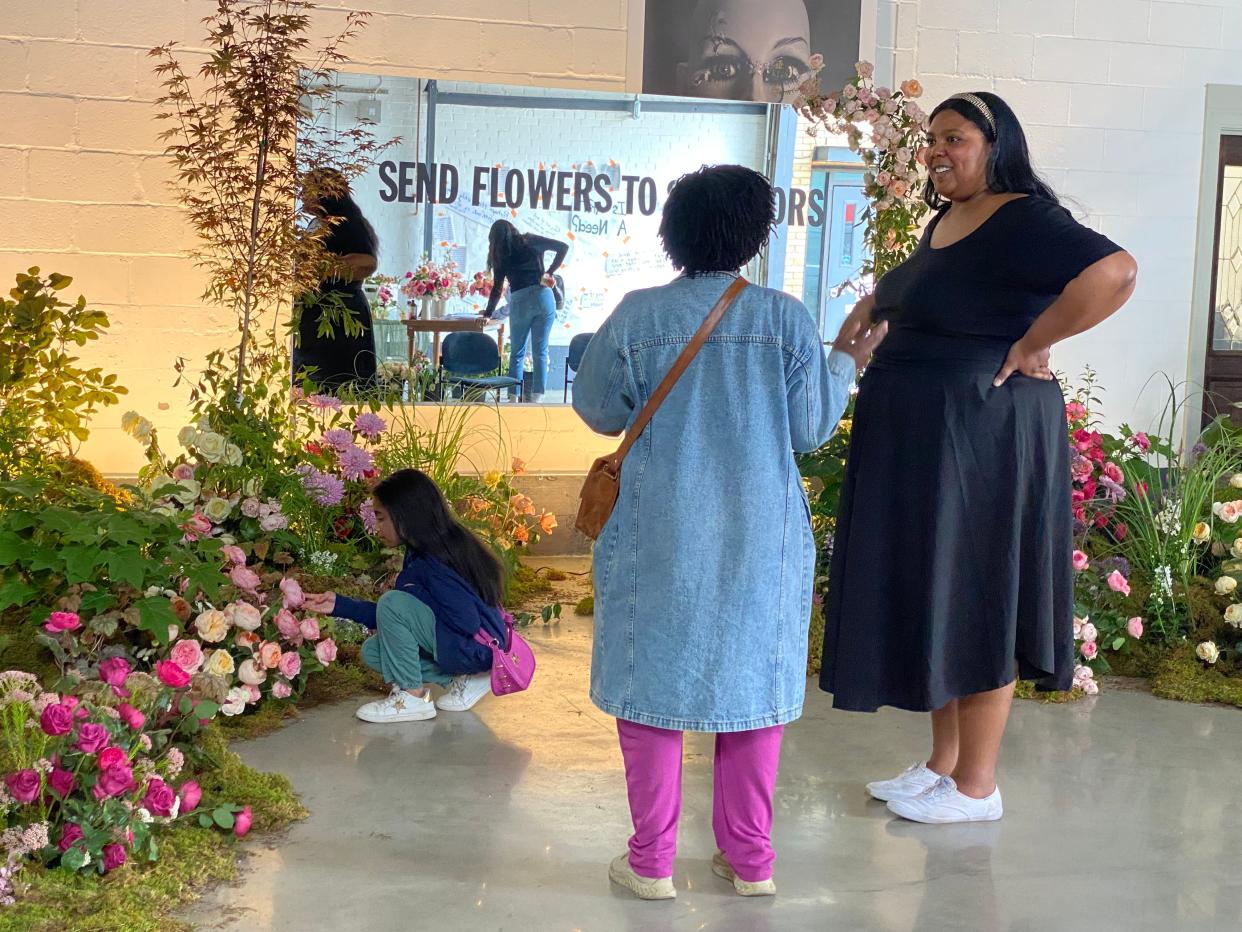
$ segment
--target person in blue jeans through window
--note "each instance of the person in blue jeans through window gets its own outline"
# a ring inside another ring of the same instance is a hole
[[[490,690],[491,650],[473,639],[480,630],[504,643],[508,636],[501,606],[504,570],[488,546],[453,517],[442,493],[430,478],[416,469],[402,469],[391,474],[374,488],[375,534],[386,547],[405,546],[403,566],[392,589],[373,602],[327,593],[307,593],[305,605],[312,611],[352,620],[376,631],[362,646],[362,660],[393,685],[389,697],[364,704],[355,714],[363,721],[383,724],[432,719],[438,710],[467,711]],[[434,703],[428,689],[432,683],[447,689]]]
[[[522,379],[527,340],[531,342],[533,357],[533,372],[530,385],[523,385],[523,401],[541,402],[546,387],[549,336],[555,319],[556,309],[551,276],[563,263],[569,248],[567,243],[529,233],[520,233],[512,223],[498,219],[489,230],[488,268],[493,272],[494,285],[483,317],[490,319],[494,314],[507,280],[509,288],[510,328],[511,349],[508,374],[515,379]],[[556,253],[552,263],[545,271],[543,261],[547,252]]]

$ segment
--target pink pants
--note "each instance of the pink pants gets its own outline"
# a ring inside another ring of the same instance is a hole
[[[773,812],[772,801],[778,767],[783,725],[754,730],[716,734],[714,768],[713,826],[716,842],[739,877],[752,882],[770,879],[774,854],[770,841]],[[671,877],[676,848],[676,836],[681,804],[682,732],[657,728],[620,719],[616,720],[625,769],[634,834],[629,841],[631,868],[642,877]]]

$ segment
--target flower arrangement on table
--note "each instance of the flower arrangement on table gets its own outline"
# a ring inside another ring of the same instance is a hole
[[[799,96],[792,102],[799,113],[813,124],[807,132],[814,136],[821,128],[833,134],[844,134],[852,151],[860,152],[867,168],[865,192],[872,202],[863,239],[870,257],[864,260],[860,277],[874,280],[905,259],[916,247],[919,223],[929,209],[919,195],[927,117],[915,101],[923,92],[918,80],[907,80],[895,91],[873,85],[874,65],[864,61],[857,62],[855,77],[840,90],[825,90],[821,84],[822,56],[812,56],[814,72],[800,87]]]
[[[401,280],[400,293],[411,303],[419,299],[446,300],[456,297],[463,297],[467,294],[468,286],[456,263],[450,258],[438,263],[425,253],[420,264],[414,271],[407,271]]]
[[[388,319],[398,309],[398,290],[402,280],[395,276],[376,274],[366,279],[365,284],[376,286],[376,298],[371,303],[373,316],[377,319]]]

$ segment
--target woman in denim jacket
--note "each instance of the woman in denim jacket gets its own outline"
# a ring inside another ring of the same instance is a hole
[[[882,325],[825,355],[814,319],[798,300],[778,291],[752,286],[742,291],[624,460],[619,500],[593,551],[596,599],[591,698],[600,709],[617,718],[634,828],[628,852],[611,863],[611,879],[647,899],[675,897],[671,878],[679,811],[682,731],[716,732],[713,826],[719,848],[712,869],[745,895],[772,894],[771,805],[783,726],[802,714],[815,553],[807,504],[793,453],[815,450],[829,438],[846,404],[855,372],[885,333]],[[774,220],[772,188],[762,175],[738,165],[704,168],[679,180],[667,200],[659,233],[671,262],[682,274],[668,285],[628,294],[589,344],[574,385],[574,409],[595,431],[615,435],[627,428],[729,284],[766,243]]]

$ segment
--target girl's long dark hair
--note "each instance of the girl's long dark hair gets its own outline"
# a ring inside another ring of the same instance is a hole
[[[317,198],[318,208],[316,213],[325,218],[332,219],[335,225],[354,224],[364,232],[369,247],[366,251],[379,259],[379,244],[376,232],[351,196],[349,184],[344,174],[334,169],[316,169],[309,173],[306,184],[307,192]]]
[[[514,253],[518,250],[526,246],[525,238],[511,222],[504,220],[496,220],[489,230],[489,248],[487,260],[487,269],[492,270],[507,264]]]
[[[441,491],[427,475],[413,468],[395,471],[375,486],[372,495],[386,510],[403,542],[417,554],[433,557],[452,569],[472,586],[485,604],[499,607],[503,596],[504,569],[490,548],[454,517]]]
[[[1016,115],[1004,100],[991,92],[979,91],[972,93],[984,101],[992,113],[996,125],[994,131],[982,112],[970,101],[955,97],[945,100],[932,111],[929,123],[942,111],[951,110],[968,119],[983,133],[984,137],[992,146],[986,167],[988,188],[995,193],[1020,193],[1060,203],[1059,199],[1051,187],[1040,177],[1032,166],[1026,136]],[[948,201],[937,194],[929,177],[923,192],[924,201],[936,211],[948,205]]]

